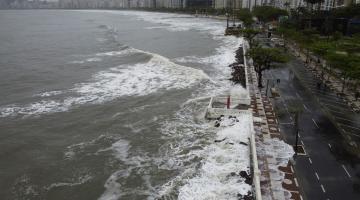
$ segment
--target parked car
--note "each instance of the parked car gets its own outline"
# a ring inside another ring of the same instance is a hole
[[[280,38],[271,38],[270,41],[271,41],[276,45],[274,46],[278,46],[283,47],[284,45],[284,40]]]

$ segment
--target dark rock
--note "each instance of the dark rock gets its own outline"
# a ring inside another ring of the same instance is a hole
[[[254,198],[252,193],[249,191],[246,195],[238,194],[237,195],[238,199],[241,200],[255,200],[255,198]]]
[[[252,185],[252,177],[245,171],[240,171],[240,176],[245,179],[245,183],[247,184]]]
[[[252,185],[252,179],[251,178],[247,178],[245,181],[246,184],[251,185]]]
[[[248,175],[246,171],[240,171],[240,176],[244,178],[248,177]]]
[[[225,138],[221,140],[216,140],[213,142],[217,143],[222,142],[226,140],[226,138]]]
[[[242,142],[239,143],[246,146],[249,144]]]
[[[226,144],[234,145],[235,144],[231,142],[229,142],[227,143]]]
[[[213,126],[217,127],[220,127],[220,122],[219,121],[215,121],[215,125]]]

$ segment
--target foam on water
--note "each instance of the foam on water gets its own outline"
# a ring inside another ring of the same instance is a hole
[[[147,63],[140,63],[130,66],[122,66],[111,69],[107,71],[101,72],[95,75],[95,82],[79,84],[74,90],[81,94],[96,95],[98,101],[105,101],[101,98],[108,99],[113,99],[111,98],[127,95],[127,96],[138,95],[146,95],[157,91],[160,89],[168,89],[166,90],[185,88],[190,86],[204,79],[208,79],[207,75],[201,71],[196,69],[179,65],[172,62],[168,59],[157,54],[152,54],[147,52],[143,52],[152,56],[152,57]]]
[[[184,14],[166,13],[162,13],[130,11],[106,11],[88,10],[82,12],[100,12],[109,13],[117,15],[122,15],[134,17],[141,20],[157,24],[159,26],[153,26],[145,27],[145,29],[164,29],[175,32],[180,31],[184,31],[195,30],[201,33],[209,35],[215,40],[220,42],[219,46],[216,50],[215,54],[204,58],[193,55],[175,59],[175,61],[180,62],[191,62],[209,64],[218,69],[220,73],[225,73],[229,74],[231,71],[224,68],[236,61],[235,60],[234,53],[237,49],[243,42],[243,39],[232,36],[224,36],[225,25],[224,21],[217,20],[205,18],[196,18],[189,15]]]
[[[62,94],[64,92],[62,91],[51,91],[49,92],[45,92],[34,95],[35,96],[44,97],[48,97]]]
[[[92,57],[94,58],[90,58],[83,60],[79,61],[75,61],[69,62],[72,64],[82,64],[88,62],[98,62],[102,61],[102,59],[97,57]]]
[[[198,175],[188,180],[186,184],[179,189],[179,199],[185,200],[196,199],[238,199],[238,194],[245,195],[251,190],[251,186],[247,184],[238,176],[232,176],[229,174],[249,170],[250,163],[249,156],[249,146],[241,144],[242,143],[248,144],[251,131],[251,125],[252,121],[250,115],[244,115],[237,118],[239,121],[222,122],[221,126],[226,126],[221,130],[217,132],[216,137],[223,140],[222,142],[210,144],[204,148],[204,158],[203,163],[199,171]]]
[[[83,184],[91,180],[93,177],[89,175],[85,175],[83,176],[77,177],[77,180],[74,180],[74,182],[62,182],[54,183],[44,189],[49,190],[59,187],[71,187]]]
[[[75,93],[75,95],[66,97],[65,99],[59,100],[47,99],[25,105],[9,105],[0,107],[0,117],[4,117],[20,115],[28,116],[29,115],[36,115],[54,112],[61,112],[66,111],[75,106],[88,103],[93,103],[97,104],[113,100],[123,96],[141,96],[150,94],[162,90],[182,89],[190,87],[198,83],[202,80],[210,79],[203,71],[196,69],[180,65],[172,62],[168,59],[160,55],[131,48],[131,50],[126,50],[128,53],[129,51],[146,54],[150,56],[150,60],[132,65],[123,65],[99,72],[94,75],[92,79],[87,82],[78,84],[73,88],[67,91],[50,91],[42,94],[46,96],[63,93]],[[100,55],[114,56],[118,55],[114,52],[108,52],[104,53],[100,53]]]
[[[151,26],[147,28],[165,28],[170,31],[181,31],[196,30],[203,31],[209,33],[213,35],[223,35],[224,31],[224,23],[221,21],[203,18],[195,18],[189,15],[183,14],[160,13],[148,12],[124,11],[119,12],[113,11],[106,11],[115,14],[135,16],[139,19],[149,22],[159,24],[162,26]]]
[[[133,188],[130,190],[121,184],[120,180],[125,179],[130,176],[131,172],[137,172],[138,169],[142,169],[150,165],[153,160],[145,154],[140,156],[129,156],[127,152],[129,151],[130,146],[128,142],[120,141],[122,142],[116,142],[110,147],[105,151],[109,150],[113,151],[114,155],[119,161],[123,162],[127,169],[120,169],[111,174],[111,175],[106,181],[104,185],[105,191],[99,198],[99,200],[116,200],[125,195],[132,194],[144,194],[150,196],[156,196],[152,191],[154,190],[153,187],[146,176],[142,177],[146,184],[147,190],[138,190]]]
[[[115,56],[119,57],[122,56],[127,56],[135,53],[139,53],[139,50],[132,48],[127,48],[117,51],[112,51],[97,53],[93,55],[90,55],[90,57],[83,60],[81,60],[71,61],[70,64],[82,64],[90,62],[100,62],[105,58],[107,58]],[[80,56],[83,57],[84,57],[84,55]],[[87,57],[86,55],[85,57]]]
[[[197,115],[203,111],[207,103],[201,101],[209,96],[227,91],[230,83],[228,79],[231,71],[227,66],[235,61],[234,52],[243,41],[237,38],[224,36],[224,22],[190,17],[186,15],[159,13],[104,11],[85,11],[89,12],[107,12],[117,14],[136,16],[140,19],[160,25],[146,28],[149,29],[159,28],[171,31],[182,31],[195,30],[209,35],[220,43],[214,54],[206,57],[184,57],[171,61],[163,56],[134,49],[123,51],[104,52],[92,55],[81,61],[90,62],[85,59],[97,58],[106,59],[106,57],[127,55],[131,53],[145,53],[151,57],[148,62],[118,66],[95,74],[91,80],[75,85],[72,89],[61,92],[72,94],[63,100],[47,99],[27,105],[11,105],[0,108],[0,117],[16,115],[27,115],[66,111],[72,107],[87,103],[102,103],[124,96],[146,95],[162,90],[190,88],[198,83],[202,84],[199,90],[195,91],[191,100],[183,104],[173,117],[162,122],[161,132],[164,142],[159,149],[159,155],[150,156],[145,152],[132,152],[131,143],[120,138],[115,138],[93,151],[91,153],[95,155],[101,155],[111,152],[114,158],[125,165],[112,173],[104,183],[105,190],[99,199],[118,199],[127,194],[147,195],[149,199],[167,196],[182,199],[229,199],[236,198],[238,194],[245,194],[251,189],[237,177],[229,177],[230,173],[248,169],[248,147],[238,143],[247,141],[248,134],[247,130],[249,123],[246,118],[240,119],[239,123],[227,128],[222,127],[220,131],[214,130],[213,126],[204,122],[203,116]],[[146,174],[149,166],[154,166],[165,171],[171,171],[177,174],[163,184],[153,186],[149,176],[143,176],[143,187],[129,189],[121,183],[134,173],[139,175],[142,171]],[[75,159],[79,156],[87,153],[87,147],[93,147],[105,139],[100,138],[91,141],[69,146],[65,153],[65,159]],[[201,63],[209,66],[214,73],[207,75],[202,71],[184,66],[179,64],[187,62]],[[218,138],[227,138],[225,143],[214,144],[213,141]],[[136,133],[137,129],[134,125],[130,124]],[[200,81],[205,79],[213,81]]]
[[[181,108],[172,119],[163,122],[161,131],[167,142],[160,147],[159,151],[161,155],[157,158],[150,158],[152,164],[156,164],[159,169],[179,171],[177,175],[164,184],[156,187],[158,196],[167,198],[192,199],[237,199],[239,194],[247,194],[252,188],[243,181],[239,181],[239,177],[229,177],[230,173],[249,169],[249,153],[248,146],[243,146],[240,142],[248,143],[250,121],[245,117],[239,120],[238,124],[215,134],[213,128],[203,121],[202,116],[198,116],[208,103],[204,101],[212,95],[228,92],[230,83],[229,78],[231,71],[227,66],[235,62],[234,53],[244,40],[236,38],[224,36],[224,23],[219,21],[191,17],[186,15],[162,13],[105,11],[117,14],[135,16],[142,20],[157,24],[160,26],[152,26],[145,29],[166,29],[170,31],[180,31],[197,30],[205,34],[209,34],[220,43],[214,54],[206,57],[201,57],[193,55],[174,59],[176,63],[199,63],[210,67],[211,84],[202,85],[201,90],[195,91],[191,100],[183,103]],[[106,190],[102,198],[107,197],[111,199],[119,198],[125,193],[115,189],[121,187],[116,181],[124,176],[125,172],[120,170],[112,175],[105,184]],[[226,138],[227,144],[215,144],[211,143],[218,138]],[[238,88],[234,88],[232,92],[243,92]]]
[[[229,95],[230,93],[231,97],[236,98],[251,98],[249,97],[249,93],[246,89],[239,85],[234,85],[230,88]]]

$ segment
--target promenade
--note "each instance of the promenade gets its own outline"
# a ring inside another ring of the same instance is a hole
[[[302,197],[296,175],[293,166],[289,160],[289,157],[292,157],[294,152],[291,146],[285,143],[281,133],[276,115],[271,102],[265,94],[265,91],[261,91],[257,86],[257,75],[252,64],[251,60],[247,60],[246,63],[249,86],[248,85],[251,99],[251,107],[255,120],[254,121],[254,125],[256,140],[257,152],[259,164],[259,168],[261,172],[261,192],[264,200],[265,199],[277,200],[286,199],[300,200]]]

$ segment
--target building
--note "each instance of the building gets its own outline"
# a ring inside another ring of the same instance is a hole
[[[213,7],[217,9],[228,8],[233,8],[237,9],[242,8],[246,8],[253,9],[251,8],[255,6],[255,0],[214,0],[213,5]]]
[[[38,8],[45,9],[56,8],[58,7],[58,3],[57,0],[7,0],[9,1],[4,1],[0,2],[0,8],[4,8],[23,9],[33,9]]]

